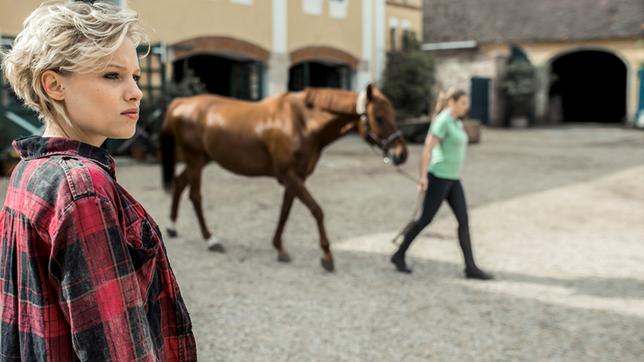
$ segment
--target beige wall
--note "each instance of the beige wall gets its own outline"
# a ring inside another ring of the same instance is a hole
[[[286,0],[287,36],[286,56],[296,50],[309,47],[324,46],[341,50],[360,60],[365,60],[359,67],[373,76],[377,73],[379,58],[384,50],[377,42],[389,36],[388,17],[394,16],[400,20],[409,20],[410,28],[420,36],[422,32],[422,0],[347,0],[347,12],[345,18],[333,18],[329,12],[329,0],[322,0],[322,13],[318,15],[304,14],[303,0]],[[273,0],[253,0],[251,6],[234,3],[230,0],[125,0],[127,6],[139,12],[144,26],[147,30],[152,42],[162,41],[171,44],[187,40],[204,37],[227,37],[251,43],[271,52],[273,47]],[[18,32],[25,17],[44,0],[26,1],[0,0],[0,32],[13,36]],[[372,46],[365,48],[363,44],[364,28],[363,10],[364,1],[370,1],[372,18],[368,20],[373,30],[368,40]],[[384,34],[375,33],[380,24],[384,25]],[[270,78],[277,68],[274,64],[274,68],[268,68]],[[363,54],[364,49],[370,49],[371,55]],[[380,13],[385,19],[375,19]],[[383,46],[387,48],[389,41],[385,40]]]
[[[326,46],[341,49],[357,58],[361,58],[362,42],[362,5],[360,0],[348,0],[346,17],[341,19],[333,18],[329,15],[328,0],[323,2],[321,15],[304,14],[301,0],[288,0],[288,52],[310,46]]]
[[[149,33],[151,42],[162,40],[171,43],[200,36],[216,35],[233,37],[242,40],[248,41],[268,50],[271,48],[272,23],[272,1],[266,0],[255,0],[251,6],[242,5],[233,3],[229,0],[206,1],[146,0],[127,0],[127,6],[139,12],[143,24]],[[7,35],[14,35],[20,31],[24,19],[44,0],[0,0],[0,33]]]
[[[501,119],[496,91],[497,85],[496,81],[498,69],[495,59],[473,50],[469,52],[450,53],[438,52],[433,53],[436,72],[435,76],[438,87],[443,90],[454,89],[461,89],[467,92],[470,92],[472,77],[479,77],[490,78],[489,109],[490,121],[492,125],[500,125]]]
[[[152,42],[162,40],[169,43],[173,43],[201,36],[228,36],[253,43],[268,50],[272,48],[272,1],[264,0],[255,0],[251,6],[236,4],[228,0],[206,1],[195,1],[157,0],[153,1],[145,0],[128,0],[127,3],[129,7],[139,12],[144,25],[149,31]]]
[[[44,1],[38,0],[34,1],[30,0],[23,0],[19,1],[11,0],[0,0],[0,33],[6,35],[15,36],[22,28],[22,24],[26,17],[36,8]]]
[[[527,53],[532,63],[536,65],[543,65],[550,61],[557,56],[567,52],[586,49],[591,50],[605,50],[613,53],[629,63],[644,61],[644,45],[640,39],[622,39],[620,40],[604,40],[569,42],[553,42],[525,43],[518,43],[521,48]],[[481,46],[481,53],[492,56],[498,54],[507,55],[509,51],[508,44],[492,44]]]
[[[423,6],[423,0],[386,0],[387,5],[395,5],[411,7],[418,8]]]
[[[489,57],[478,54],[446,56],[435,55],[434,56],[436,67],[436,80],[439,86],[443,89],[462,89],[469,92],[471,77],[481,77],[492,78],[496,77],[496,68],[494,59]]]
[[[638,105],[639,89],[639,84],[638,71],[641,64],[644,63],[644,45],[640,39],[634,39],[606,40],[584,41],[574,42],[551,42],[529,43],[518,43],[527,54],[533,64],[540,67],[549,67],[551,61],[560,55],[570,52],[581,50],[602,50],[610,52],[621,58],[626,63],[627,69],[627,111],[629,120],[633,120]],[[490,44],[481,46],[481,53],[491,58],[500,55],[507,55],[509,51],[508,44]]]
[[[410,30],[416,33],[417,39],[422,42],[422,35],[423,14],[421,1],[407,1],[407,5],[396,5],[405,1],[397,0],[397,2],[389,1],[387,2],[386,11],[385,28],[386,34],[386,49],[390,50],[391,41],[390,36],[390,19],[394,18],[398,20],[398,25],[396,33],[396,45],[398,49],[401,47],[403,30],[402,23],[404,19],[410,22]]]
[[[270,51],[272,47],[272,0],[254,0],[251,6],[236,4],[228,0],[205,1],[147,0],[127,0],[127,5],[140,13],[143,24],[148,31],[152,42],[161,40],[171,44],[180,41],[202,36],[227,36],[250,42]],[[303,13],[302,0],[288,0],[288,52],[309,46],[329,46],[345,51],[357,58],[362,58],[362,0],[348,0],[346,18],[338,19],[329,16],[328,0],[323,1],[322,15],[312,15]],[[7,35],[15,35],[21,28],[21,24],[28,14],[40,4],[42,0],[28,1],[0,0],[0,32]],[[413,31],[422,34],[422,12],[405,7],[387,5],[386,14],[410,21]],[[397,0],[411,4],[416,3],[420,4],[422,0]],[[388,26],[384,26],[386,30],[388,38]]]

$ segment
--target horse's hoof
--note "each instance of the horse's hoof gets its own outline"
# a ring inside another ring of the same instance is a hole
[[[176,229],[172,228],[166,228],[167,233],[170,238],[172,238],[177,237],[178,233],[177,233]]]
[[[324,269],[329,272],[333,272],[335,269],[333,260],[328,261],[323,258],[321,260],[321,264]]]
[[[206,242],[208,250],[214,252],[224,253],[225,249],[222,242],[222,239],[218,238],[219,237],[212,235]]]
[[[290,263],[292,260],[289,254],[285,253],[283,254],[278,254],[277,259],[278,262],[286,263]]]
[[[217,244],[213,244],[209,246],[208,245],[208,250],[212,252],[225,253],[225,249],[223,245],[219,243]]]

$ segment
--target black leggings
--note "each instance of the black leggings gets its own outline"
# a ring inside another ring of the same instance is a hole
[[[423,204],[422,214],[405,233],[403,241],[397,253],[403,256],[415,238],[432,220],[438,211],[443,201],[446,200],[451,208],[458,222],[458,235],[459,241],[464,257],[465,264],[469,268],[476,268],[472,253],[469,229],[467,206],[463,188],[461,184],[460,180],[450,180],[437,177],[429,172],[428,177],[429,181]]]

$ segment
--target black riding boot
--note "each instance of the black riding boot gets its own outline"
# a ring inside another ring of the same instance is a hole
[[[459,243],[462,250],[466,267],[465,270],[465,274],[466,278],[471,279],[488,280],[493,279],[493,275],[487,273],[482,270],[476,265],[474,261],[470,237],[469,228],[467,227],[459,227],[458,233],[459,239]]]
[[[412,270],[406,265],[405,258],[405,254],[418,232],[416,229],[419,228],[415,222],[407,226],[404,238],[399,248],[395,254],[393,254],[390,260],[396,267],[396,270],[403,273],[412,273]]]

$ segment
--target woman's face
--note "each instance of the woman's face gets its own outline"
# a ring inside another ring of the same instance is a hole
[[[138,58],[135,45],[127,38],[121,46],[107,61],[107,67],[99,71],[87,73],[73,73],[63,74],[61,83],[64,89],[64,105],[74,128],[72,132],[79,137],[81,141],[95,145],[100,145],[108,138],[129,138],[134,135],[139,114],[139,109],[142,93],[137,84],[141,72],[139,66]]]
[[[451,110],[453,114],[456,118],[460,118],[466,115],[468,111],[469,107],[469,97],[464,95],[460,97],[455,101],[451,99],[448,101],[448,105]]]

